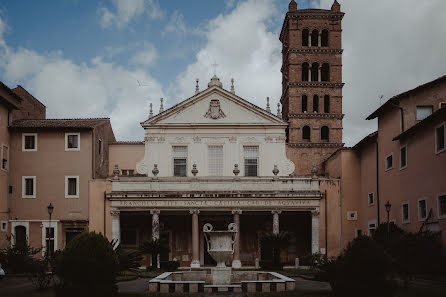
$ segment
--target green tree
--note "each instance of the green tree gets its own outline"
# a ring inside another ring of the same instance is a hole
[[[152,239],[152,240],[148,240],[143,242],[140,247],[141,254],[142,253],[146,253],[151,254],[152,262],[152,269],[156,269],[158,265],[158,254],[159,254],[170,251],[169,245],[166,239]]]
[[[105,296],[115,296],[117,292],[116,279],[117,272],[119,271],[119,264],[118,257],[109,241],[101,234],[97,234],[93,232],[89,233],[85,232],[78,235],[70,241],[66,248],[57,256],[56,263],[56,272],[61,282],[60,287],[56,290],[57,296]]]

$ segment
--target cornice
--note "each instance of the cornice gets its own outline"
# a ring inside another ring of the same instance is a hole
[[[289,114],[288,117],[291,118],[300,118],[304,119],[313,118],[325,118],[340,119],[342,120],[344,116],[344,114],[326,113],[301,113],[299,114]]]
[[[289,82],[287,85],[291,87],[295,87],[293,86],[300,87],[314,87],[321,88],[319,87],[336,88],[343,88],[344,84],[345,83],[341,83],[323,82],[314,82],[304,81],[302,82]]]
[[[315,47],[307,47],[309,48],[301,49],[288,49],[287,54],[291,52],[292,53],[309,53],[328,54],[341,54],[343,53],[343,49],[334,49]]]
[[[337,148],[344,147],[344,143],[313,143],[307,142],[309,143],[290,143],[286,144],[290,147],[301,148],[316,148],[314,147],[321,148]]]

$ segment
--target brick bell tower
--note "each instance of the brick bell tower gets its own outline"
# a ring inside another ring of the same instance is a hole
[[[330,10],[314,9],[298,9],[296,1],[292,0],[289,5],[289,10],[286,15],[280,35],[280,40],[283,46],[282,51],[282,95],[281,99],[283,119],[289,123],[287,134],[287,156],[296,164],[295,175],[311,175],[313,164],[317,166],[318,174],[322,174],[322,162],[342,146],[342,121],[343,117],[342,108],[342,51],[341,39],[342,33],[341,24],[344,14],[340,10],[340,4],[335,0]]]

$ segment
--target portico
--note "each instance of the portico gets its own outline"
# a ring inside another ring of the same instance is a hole
[[[250,178],[221,178],[217,179],[201,178],[185,178],[181,179],[134,177],[122,177],[112,182],[112,191],[105,195],[111,202],[113,216],[112,233],[115,238],[122,238],[120,231],[130,225],[143,231],[137,231],[143,235],[138,235],[139,240],[154,238],[160,238],[160,233],[167,234],[171,250],[167,260],[177,259],[181,264],[196,268],[210,264],[210,260],[204,248],[202,226],[210,221],[217,229],[225,229],[229,223],[235,222],[241,231],[235,238],[232,262],[227,264],[239,269],[243,264],[253,266],[256,258],[262,259],[259,243],[259,232],[268,232],[279,233],[281,226],[295,235],[295,240],[291,245],[285,261],[292,261],[291,254],[300,256],[319,250],[319,201],[323,195],[318,189],[318,179],[297,177],[265,178],[260,177]],[[176,188],[178,191],[146,191],[148,184],[153,188]],[[130,223],[138,217],[145,217],[138,223]],[[215,191],[204,191],[204,188],[213,188]],[[226,191],[217,190],[224,187]],[[278,190],[270,190],[280,186]]]

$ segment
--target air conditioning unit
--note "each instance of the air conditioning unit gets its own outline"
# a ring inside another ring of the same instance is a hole
[[[347,220],[350,221],[354,221],[358,220],[358,216],[357,211],[348,211],[347,214]]]

